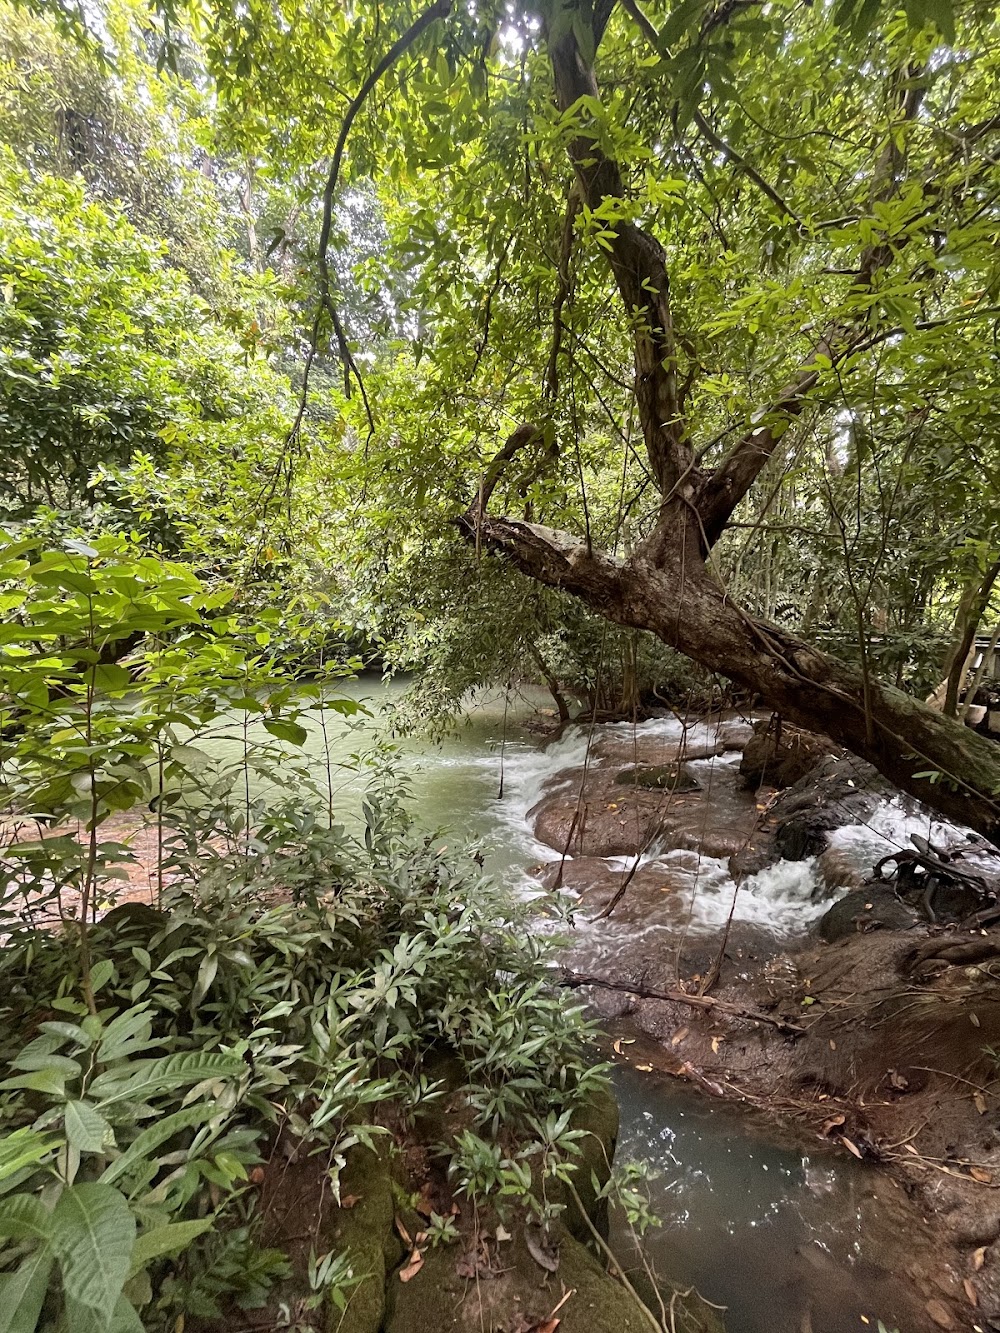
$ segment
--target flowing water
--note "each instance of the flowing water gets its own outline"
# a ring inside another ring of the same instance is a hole
[[[921,1305],[904,1271],[915,1255],[894,1215],[905,1216],[893,1194],[897,1187],[871,1169],[808,1145],[798,1150],[778,1143],[764,1124],[754,1127],[743,1110],[713,1102],[673,1079],[619,1065],[614,1074],[622,1116],[619,1155],[646,1162],[660,1173],[649,1185],[651,1202],[663,1226],[647,1234],[643,1248],[653,1272],[724,1307],[728,1333],[864,1333],[876,1333],[879,1323],[906,1333]],[[611,1235],[616,1253],[629,1257],[636,1247],[620,1222]]]
[[[845,1333],[850,1330],[905,1327],[912,1308],[884,1202],[874,1195],[877,1173],[837,1156],[779,1146],[766,1126],[754,1126],[743,1112],[715,1103],[660,1075],[640,1072],[623,1061],[614,1073],[622,1109],[621,1155],[645,1161],[661,1174],[652,1187],[653,1204],[667,1225],[650,1241],[649,1252],[659,1272],[698,1289],[709,1300],[728,1307],[728,1333]],[[553,849],[536,840],[527,817],[534,804],[584,764],[592,738],[585,728],[573,728],[547,745],[523,725],[546,696],[483,695],[455,734],[438,745],[411,739],[392,741],[392,713],[405,687],[364,678],[345,687],[371,711],[354,722],[328,714],[325,739],[315,715],[304,759],[324,781],[330,772],[337,818],[352,819],[367,780],[351,758],[379,739],[397,745],[393,763],[408,776],[417,823],[442,833],[442,841],[475,840],[483,849],[487,871],[543,906],[547,893],[527,869],[560,859]],[[578,915],[570,955],[574,966],[652,965],[677,936],[679,914],[684,933],[714,933],[731,916],[781,941],[801,936],[830,902],[818,898],[815,863],[781,863],[737,886],[726,861],[691,850],[662,851],[653,844],[640,859],[645,887],[621,919],[594,924]],[[906,843],[911,832],[934,832],[891,802],[884,802],[868,825],[841,832],[838,844],[862,865]],[[747,817],[747,798],[735,781],[739,753],[723,753],[688,765],[710,796],[712,819],[723,826]],[[601,745],[676,741],[684,728],[667,717],[639,725],[599,728]],[[718,733],[700,724],[687,730],[690,744],[710,742]],[[607,870],[625,872],[635,861],[609,857]],[[243,738],[236,735],[219,748],[237,753]]]

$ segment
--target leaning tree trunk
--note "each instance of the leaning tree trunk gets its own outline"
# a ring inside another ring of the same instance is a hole
[[[522,424],[498,452],[459,525],[471,543],[504,555],[529,577],[577,596],[592,609],[618,624],[651,631],[672,647],[756,693],[789,720],[823,732],[874,764],[890,780],[948,817],[971,825],[1000,846],[1000,747],[858,669],[823,654],[775,626],[751,617],[732,601],[708,563],[711,550],[823,373],[849,373],[842,365],[872,333],[863,314],[856,323],[832,324],[818,335],[812,351],[786,385],[753,416],[757,422],[710,473],[702,468],[692,445],[698,424],[685,420],[678,385],[678,352],[673,331],[667,256],[654,236],[631,221],[605,225],[611,240],[610,267],[622,301],[624,326],[633,340],[636,400],[651,471],[662,496],[654,532],[628,560],[619,560],[570,535],[527,522],[490,516],[487,506],[509,460],[539,433],[533,426]],[[620,166],[601,147],[599,129],[589,132],[582,127],[568,149],[582,200],[593,210],[605,199],[625,199]],[[549,41],[557,110],[594,105],[600,93],[591,62],[581,53],[575,30]],[[904,173],[892,122],[870,180],[872,202],[890,199]],[[889,248],[873,246],[860,252],[852,289],[864,290],[894,258]],[[896,122],[915,117],[922,95],[911,70],[902,71],[895,92]],[[596,48],[615,0],[599,0],[592,9]],[[659,38],[633,0],[622,0],[625,8],[657,49]]]
[[[641,554],[623,562],[595,550],[568,534],[506,518],[496,519],[472,509],[459,521],[467,536],[506,556],[528,576],[581,598],[588,606],[620,625],[648,630],[685,655],[754,692],[791,722],[823,732],[873,764],[891,781],[951,819],[968,824],[1000,846],[1000,746],[897,689],[869,680],[867,698],[862,671],[820,652],[780,628],[751,617],[734,604],[693,550],[685,559],[653,562]]]

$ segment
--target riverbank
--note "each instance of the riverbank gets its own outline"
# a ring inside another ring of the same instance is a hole
[[[1000,933],[994,927],[956,923],[991,893],[991,854],[931,819],[866,769],[819,741],[785,771],[790,789],[760,788],[759,756],[729,752],[738,735],[728,720],[707,738],[702,727],[672,736],[669,727],[638,727],[631,756],[615,729],[597,739],[584,762],[552,781],[533,811],[536,835],[562,855],[535,868],[541,883],[577,894],[579,917],[565,957],[573,980],[595,979],[583,992],[612,1032],[614,1058],[680,1078],[716,1100],[731,1102],[862,1164],[883,1185],[868,1222],[885,1237],[906,1235],[905,1250],[886,1260],[909,1281],[908,1330],[1000,1327],[1000,1117],[1000,1014],[994,969],[1000,965]],[[949,841],[964,851],[936,888],[935,913],[925,881],[866,884],[877,861],[894,857],[883,873],[908,868],[913,836],[928,843],[930,862]],[[661,775],[663,790],[638,785],[648,773]]]

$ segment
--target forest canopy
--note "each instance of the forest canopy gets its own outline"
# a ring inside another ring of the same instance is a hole
[[[985,839],[1000,848],[1000,747],[972,709],[981,692],[1000,712],[1000,680],[983,678],[1000,640],[1000,14],[985,0],[260,0],[0,0],[0,1070],[0,1333],[163,1333],[201,1326],[315,1328],[392,1332],[425,1262],[424,1291],[479,1293],[520,1249],[529,1281],[503,1325],[527,1333],[600,1326],[716,1333],[717,1310],[654,1278],[634,1289],[604,1237],[610,1201],[636,1234],[653,1221],[637,1170],[611,1167],[618,1120],[590,1024],[566,990],[598,988],[704,1019],[703,1049],[760,1063],[767,1033],[784,1044],[773,1067],[852,1156],[898,1164],[933,1120],[919,1168],[989,1187],[982,1140],[994,1069],[978,1072],[994,997],[983,1000],[1000,889],[980,875]],[[484,852],[415,819],[400,733],[455,727],[472,692],[498,686],[497,747],[452,779],[473,791],[496,756],[502,799],[512,697],[531,684],[548,690],[549,784],[500,814],[560,858],[534,868],[530,907],[484,876]],[[801,936],[857,868],[818,867],[831,826],[823,809],[784,861],[767,759],[738,771],[725,751],[776,748],[790,721],[810,800],[820,806],[817,757],[844,793],[838,827],[921,808],[927,834],[881,858],[824,937],[865,951],[877,925],[882,972],[767,963],[757,983],[731,930],[741,904],[755,967],[770,891]],[[634,879],[644,894],[613,922],[627,976],[568,970],[550,919],[598,905],[587,926],[610,917]],[[869,1110],[927,1090],[926,1124],[878,1143]],[[408,677],[405,702],[371,722],[361,667]],[[995,1246],[979,1245],[956,1299],[996,1301]],[[837,1046],[845,1022],[880,1033],[867,1110],[853,1046]],[[641,763],[636,726],[591,763],[597,721],[644,719],[655,763]],[[944,1078],[974,1127],[952,1141],[930,1076]],[[669,1064],[719,1098],[739,1086],[706,1079],[680,1050]],[[935,846],[928,809],[962,826],[952,848]],[[710,994],[736,957],[745,991]],[[925,1307],[936,1328],[957,1326],[935,1294]],[[283,1191],[288,1228],[269,1232]]]

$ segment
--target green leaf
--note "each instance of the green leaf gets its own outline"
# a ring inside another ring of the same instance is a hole
[[[110,960],[105,959],[95,965],[90,971],[90,984],[92,992],[96,995],[100,989],[110,981],[115,971],[114,964]]]
[[[277,738],[288,741],[298,746],[303,745],[308,738],[308,731],[302,725],[286,719],[268,719],[263,722],[265,730]]]
[[[0,1181],[16,1173],[24,1167],[40,1162],[54,1147],[57,1141],[50,1136],[28,1128],[22,1128],[0,1138]]]
[[[81,1152],[100,1153],[110,1135],[110,1127],[107,1122],[92,1105],[84,1101],[69,1101],[65,1109],[65,1128],[68,1141]]]
[[[143,1101],[159,1093],[212,1078],[231,1078],[246,1072],[246,1064],[238,1057],[221,1053],[185,1052],[156,1060],[133,1061],[127,1069],[106,1070],[90,1084],[88,1091],[101,1107],[124,1101]]]
[[[67,1298],[66,1306],[68,1333],[145,1333],[144,1324],[136,1311],[124,1294],[119,1298],[109,1323],[103,1315],[71,1298]]]
[[[53,1230],[52,1214],[48,1211],[37,1196],[33,1194],[20,1194],[0,1201],[0,1234],[17,1240],[32,1239],[47,1240],[51,1237]]]
[[[141,1132],[122,1155],[109,1165],[100,1178],[102,1183],[111,1184],[125,1176],[139,1163],[177,1133],[204,1123],[220,1112],[213,1103],[202,1103],[176,1112],[158,1121]]]
[[[54,1259],[51,1249],[48,1245],[42,1245],[23,1260],[19,1268],[12,1274],[0,1276],[0,1333],[34,1333],[46,1295]]]
[[[100,1183],[84,1183],[64,1189],[53,1212],[52,1248],[60,1262],[63,1284],[67,1299],[77,1302],[110,1321],[128,1273],[135,1237],[135,1222],[124,1196],[113,1187]]]
[[[215,1220],[210,1217],[204,1219],[165,1224],[143,1233],[137,1237],[133,1251],[129,1276],[134,1276],[150,1262],[165,1255],[178,1254],[189,1246],[196,1238],[212,1228]]]
[[[48,1069],[17,1076],[0,1082],[0,1090],[19,1089],[24,1089],[42,1092],[54,1097],[61,1097],[65,1090],[65,1075],[57,1070]]]
[[[218,956],[214,951],[209,953],[203,958],[199,968],[195,986],[192,993],[190,1004],[192,1012],[196,1010],[210,988],[218,970]]]
[[[79,1062],[68,1057],[55,1054],[42,1055],[22,1054],[11,1062],[11,1067],[28,1072],[49,1071],[55,1071],[68,1078],[80,1077],[83,1068]]]
[[[128,690],[133,682],[128,669],[117,664],[102,664],[95,668],[93,674],[95,688],[102,693],[112,694],[116,693],[120,694]]]
[[[151,1025],[148,1004],[141,1004],[123,1012],[110,1023],[101,1035],[100,1058],[105,1063],[121,1058],[128,1051],[129,1043],[139,1035],[143,1041],[149,1036]],[[145,959],[147,968],[150,962],[148,952]]]

